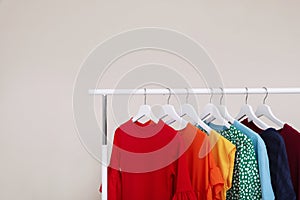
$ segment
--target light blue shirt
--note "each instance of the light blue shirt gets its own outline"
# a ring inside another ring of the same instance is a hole
[[[258,163],[259,173],[261,185],[262,195],[262,199],[265,200],[274,200],[275,197],[274,194],[271,183],[271,178],[270,174],[269,161],[266,147],[264,142],[260,136],[255,132],[249,128],[242,124],[236,120],[235,119],[233,126],[235,127],[249,138],[252,142],[253,143]]]

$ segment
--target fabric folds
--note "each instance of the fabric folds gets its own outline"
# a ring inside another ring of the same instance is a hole
[[[194,192],[190,191],[184,191],[180,192],[176,192],[173,197],[172,200],[197,200],[197,199]]]

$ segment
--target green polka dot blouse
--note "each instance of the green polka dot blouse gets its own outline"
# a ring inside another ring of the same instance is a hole
[[[254,147],[251,141],[248,137],[238,130],[233,126],[228,129],[219,131],[220,134],[233,143],[236,147],[236,156],[234,166],[234,170],[232,182],[232,186],[227,192],[226,199],[231,200],[261,200],[262,198],[261,188],[258,169],[258,164],[256,159]]]

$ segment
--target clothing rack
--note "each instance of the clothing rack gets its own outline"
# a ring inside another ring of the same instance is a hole
[[[102,136],[102,159],[104,163],[108,163],[107,160],[107,96],[110,95],[154,95],[175,94],[179,95],[188,94],[233,94],[231,95],[240,94],[300,94],[300,88],[248,88],[193,88],[185,89],[187,88],[171,89],[167,88],[153,89],[97,89],[91,89],[88,91],[90,95],[102,95],[102,132],[104,133]],[[107,200],[107,167],[103,163],[102,168],[102,200]]]

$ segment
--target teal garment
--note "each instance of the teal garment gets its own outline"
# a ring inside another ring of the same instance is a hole
[[[234,144],[236,147],[236,154],[232,182],[232,186],[227,192],[226,196],[226,200],[261,200],[262,198],[261,186],[259,177],[258,166],[257,159],[256,161],[254,146],[251,141],[247,136],[242,133],[232,125],[228,128],[210,123],[208,125],[213,129],[220,133],[224,137]]]
[[[256,156],[258,163],[258,167],[261,186],[262,194],[262,199],[265,200],[274,200],[275,198],[271,182],[270,170],[269,165],[269,160],[267,151],[266,146],[262,138],[256,133],[252,130],[247,127],[236,120],[235,120],[233,124],[234,128],[235,127],[244,134],[252,141],[256,155]]]

